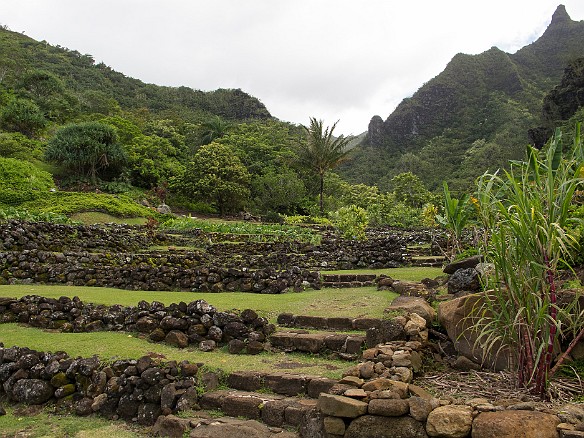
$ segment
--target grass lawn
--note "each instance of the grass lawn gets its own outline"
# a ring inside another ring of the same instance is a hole
[[[375,287],[340,289],[325,288],[319,291],[312,290],[296,293],[269,295],[246,293],[221,293],[146,291],[132,291],[109,288],[68,286],[58,285],[0,285],[0,296],[19,298],[26,295],[37,295],[56,298],[63,296],[78,296],[82,301],[110,305],[117,304],[129,306],[136,305],[140,300],[162,302],[167,305],[181,301],[188,302],[203,299],[222,311],[252,309],[274,323],[279,313],[293,313],[299,315],[304,315],[338,317],[368,317],[381,318],[385,309],[398,294],[385,291],[377,291]]]
[[[178,349],[162,343],[153,343],[134,334],[122,332],[68,333],[62,333],[21,326],[14,323],[0,325],[0,338],[6,347],[15,346],[25,346],[40,351],[64,351],[73,357],[88,357],[95,355],[106,361],[119,359],[138,358],[152,352],[163,355],[163,360],[186,360],[196,363],[202,363],[210,369],[220,369],[228,373],[239,370],[256,371],[276,371],[312,374],[340,379],[342,371],[351,366],[351,362],[327,359],[320,356],[296,353],[273,353],[265,352],[255,356],[249,355],[233,355],[226,352],[226,347],[210,352],[202,352],[196,348]]]
[[[114,422],[97,416],[81,417],[65,413],[61,415],[57,413],[50,407],[45,407],[40,411],[32,408],[5,406],[8,415],[0,416],[0,437],[10,437],[45,438],[49,437],[58,438],[95,438],[107,436],[118,438],[129,438],[146,436],[144,428],[135,428],[121,421]]]

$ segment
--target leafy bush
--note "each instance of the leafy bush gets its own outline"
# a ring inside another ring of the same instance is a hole
[[[293,216],[285,216],[284,223],[289,225],[300,224],[310,224],[330,226],[332,225],[331,219],[315,216],[295,215]]]
[[[205,202],[199,201],[195,201],[191,198],[183,194],[179,193],[170,192],[167,199],[167,204],[174,206],[196,213],[205,214],[217,214],[218,210],[209,204]]]
[[[389,226],[401,228],[412,228],[419,227],[424,225],[422,213],[421,209],[410,207],[400,202],[396,202],[391,209],[383,214],[381,223]]]
[[[367,213],[365,209],[351,204],[350,206],[341,208],[332,214],[333,223],[336,228],[340,231],[344,238],[351,239],[361,240],[365,239],[365,231],[368,225],[369,221]]]
[[[11,158],[15,158],[21,160],[30,161],[36,159],[40,159],[42,155],[41,145],[39,141],[31,139],[20,133],[14,133],[0,132],[0,157]]]
[[[272,224],[259,224],[247,222],[213,222],[190,217],[186,218],[169,217],[161,221],[159,225],[162,229],[184,230],[191,229],[199,229],[205,232],[218,233],[224,233],[240,235],[256,236],[255,240],[262,241],[298,241],[316,243],[320,240],[320,235],[309,229],[300,227],[286,225]]]
[[[27,201],[32,201],[42,196],[46,196],[54,185],[52,177],[49,173],[36,168],[33,164],[12,158],[0,158],[0,203],[15,206]]]
[[[72,224],[77,223],[65,215],[50,212],[42,213],[34,213],[27,210],[14,208],[14,207],[0,207],[0,221],[3,220],[13,219],[34,222],[49,222],[65,224]]]
[[[271,223],[283,224],[284,222],[284,217],[278,213],[272,211],[268,211],[267,213],[263,215],[261,219],[263,223],[264,222]]]
[[[156,211],[138,204],[128,197],[123,195],[116,195],[89,193],[72,192],[55,192],[48,195],[33,202],[24,203],[22,207],[37,213],[49,212],[68,215],[75,213],[87,211],[99,211],[108,213],[115,216],[126,217],[153,217],[159,215]]]

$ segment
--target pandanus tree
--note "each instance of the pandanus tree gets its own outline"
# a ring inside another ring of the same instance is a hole
[[[338,121],[330,127],[323,127],[323,121],[315,118],[310,118],[310,127],[303,126],[306,133],[306,138],[299,145],[299,163],[314,172],[319,177],[319,202],[321,215],[324,215],[324,204],[323,200],[324,188],[324,178],[326,173],[340,164],[346,157],[348,144],[352,138],[341,135],[337,137],[332,136]]]
[[[47,161],[59,164],[69,169],[78,177],[88,176],[95,186],[99,174],[106,169],[111,168],[125,162],[126,156],[123,148],[119,145],[115,128],[109,125],[97,122],[85,122],[76,124],[70,124],[59,129],[48,143],[45,153]]]
[[[569,268],[570,252],[577,245],[578,234],[574,225],[573,202],[576,190],[581,188],[583,180],[584,152],[578,128],[572,152],[567,156],[563,151],[560,131],[553,137],[544,154],[529,146],[526,161],[511,163],[511,169],[500,174],[485,174],[479,179],[478,192],[479,214],[485,227],[487,260],[495,264],[494,276],[488,285],[493,287],[485,296],[483,304],[476,309],[479,321],[478,345],[486,352],[505,346],[512,355],[519,385],[541,396],[546,396],[550,379],[573,347],[584,334],[584,311],[578,308],[578,296],[565,300],[559,306],[557,284],[560,263]],[[573,339],[562,355],[555,356],[561,339]]]

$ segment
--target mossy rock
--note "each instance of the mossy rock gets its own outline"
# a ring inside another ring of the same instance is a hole
[[[64,372],[59,372],[52,377],[50,382],[52,386],[57,388],[65,386],[70,384],[71,383]]]

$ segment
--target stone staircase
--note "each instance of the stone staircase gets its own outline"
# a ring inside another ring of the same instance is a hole
[[[328,274],[324,273],[321,275],[322,281],[322,287],[339,288],[349,288],[356,287],[371,286],[375,284],[376,274]]]
[[[335,353],[341,358],[349,360],[357,360],[362,350],[366,343],[366,336],[340,333],[310,333],[306,331],[298,330],[296,331],[279,331],[271,335],[270,339],[272,347],[287,352],[297,351],[305,353],[318,354]]]
[[[412,266],[425,267],[442,267],[446,262],[446,258],[442,255],[437,255],[432,253],[432,248],[426,245],[413,245],[407,247],[408,255],[408,260]]]

